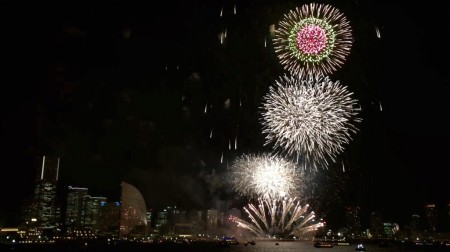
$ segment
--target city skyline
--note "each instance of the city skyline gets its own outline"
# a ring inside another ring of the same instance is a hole
[[[60,157],[60,182],[66,185],[86,187],[96,195],[118,200],[121,182],[126,181],[140,189],[147,204],[155,208],[177,203],[186,207],[199,208],[243,206],[243,199],[235,195],[225,184],[227,170],[235,158],[243,154],[270,152],[272,146],[265,146],[260,123],[259,107],[268,88],[284,72],[276,57],[271,39],[270,27],[292,8],[307,2],[291,1],[257,1],[235,2],[225,0],[217,3],[188,2],[154,3],[154,7],[117,1],[109,4],[5,4],[3,15],[9,62],[2,81],[9,84],[4,91],[3,160],[12,173],[1,177],[2,196],[9,204],[1,206],[0,217],[9,218],[33,192],[36,166],[43,155]],[[362,109],[360,130],[339,157],[339,162],[320,172],[314,187],[317,197],[313,200],[323,216],[334,208],[349,205],[361,205],[366,212],[380,211],[391,221],[406,222],[404,212],[418,210],[426,203],[444,204],[450,202],[445,176],[447,145],[449,138],[445,116],[448,110],[448,79],[445,75],[448,52],[436,49],[447,47],[439,37],[441,30],[445,29],[445,4],[383,4],[370,1],[332,3],[348,17],[353,30],[354,41],[347,63],[329,78],[345,83],[359,101]]]

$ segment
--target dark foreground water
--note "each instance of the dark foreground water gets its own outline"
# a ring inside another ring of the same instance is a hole
[[[110,246],[91,244],[68,244],[46,245],[18,245],[10,246],[4,245],[0,246],[0,251],[61,251],[102,251],[107,252],[122,251],[139,252],[143,251],[150,252],[156,251],[161,252],[200,252],[204,251],[215,252],[215,251],[222,252],[305,252],[309,251],[326,252],[345,252],[356,251],[356,244],[352,244],[348,246],[335,246],[332,248],[315,248],[313,242],[301,241],[303,242],[287,241],[256,241],[256,245],[246,245],[242,243],[238,245],[231,245],[226,247],[222,247],[213,242],[202,242],[187,244],[121,244]],[[450,246],[428,245],[420,245],[422,246],[403,244],[393,244],[388,247],[381,247],[376,244],[365,244],[365,251],[370,252],[395,252],[399,251],[403,252],[440,251],[450,251]]]

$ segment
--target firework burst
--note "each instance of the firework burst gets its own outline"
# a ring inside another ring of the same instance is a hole
[[[292,77],[285,75],[276,82],[276,87],[270,87],[269,93],[263,98],[262,111],[262,120],[263,132],[266,136],[266,145],[274,142],[274,149],[288,156],[295,156],[303,168],[326,168],[330,161],[335,162],[336,156],[344,150],[344,144],[348,144],[352,134],[358,130],[353,123],[361,121],[358,117],[357,100],[351,98],[352,93],[348,92],[345,86],[340,85],[338,81],[333,83],[328,77],[307,75],[304,79],[302,76]]]
[[[279,23],[279,27],[275,32],[275,36],[273,40],[276,52],[284,68],[294,74],[300,74],[304,73],[313,74],[330,74],[342,66],[351,49],[352,43],[352,33],[350,25],[345,16],[337,9],[329,5],[311,3],[290,11]]]
[[[301,189],[304,184],[304,178],[296,165],[296,164],[281,157],[267,154],[256,155],[250,154],[252,155],[243,155],[235,160],[230,170],[231,172],[231,182],[233,189],[241,195],[250,196],[254,196],[266,198],[278,198],[288,196],[295,196],[299,195]]]
[[[250,231],[259,237],[288,237],[292,235],[300,236],[301,235],[318,229],[318,228],[323,226],[323,223],[319,222],[318,223],[314,221],[315,216],[314,212],[308,210],[309,205],[301,206],[299,201],[295,198],[273,199],[269,199],[259,198],[257,206],[251,203],[243,210],[248,214],[249,222],[237,217],[231,216],[231,220],[235,222],[240,227]]]

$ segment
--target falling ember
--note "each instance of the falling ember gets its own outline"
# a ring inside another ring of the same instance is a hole
[[[222,152],[220,161],[221,165],[223,163],[223,159],[224,155],[223,154],[223,150]]]
[[[223,15],[223,7],[220,12],[220,17],[224,16]]]
[[[213,130],[210,131],[210,136],[209,136],[211,140],[213,135]]]
[[[229,138],[229,150],[231,150],[231,140]]]
[[[222,32],[220,32],[219,35],[220,44],[223,44],[224,40],[224,33]]]
[[[235,150],[237,150],[237,136],[235,137],[234,146]]]
[[[377,38],[381,39],[379,38],[381,38],[381,34],[379,28],[377,26],[375,27]]]
[[[381,102],[379,102],[379,108],[381,112],[383,110]]]
[[[207,105],[206,103],[204,110],[205,115],[207,112],[208,103]]]
[[[234,14],[235,16],[237,12],[236,8],[236,4],[234,4]]]

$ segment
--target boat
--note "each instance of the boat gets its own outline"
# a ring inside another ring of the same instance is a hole
[[[316,242],[314,243],[314,247],[319,248],[333,248],[334,246],[335,245],[331,242],[321,241]]]

